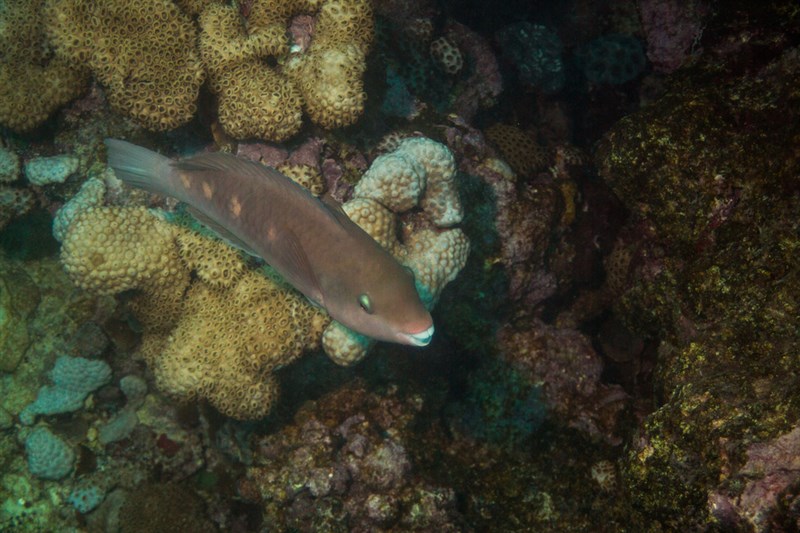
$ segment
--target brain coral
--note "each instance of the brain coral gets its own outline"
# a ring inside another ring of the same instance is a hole
[[[0,101],[0,124],[20,132],[29,131],[42,123],[57,109],[70,100],[80,95],[87,85],[88,73],[81,65],[72,65],[61,57],[53,57],[46,40],[41,16],[44,0],[9,0],[0,3]]]
[[[164,220],[144,208],[88,206],[68,220],[62,248],[62,261],[69,276],[80,287],[98,296],[135,290],[130,306],[144,330],[140,351],[154,373],[160,389],[181,400],[204,398],[228,416],[240,419],[255,419],[266,415],[277,397],[278,385],[272,371],[298,358],[304,351],[322,346],[336,363],[351,364],[363,358],[374,342],[337,324],[269,270],[261,271],[246,266],[235,249]],[[413,166],[426,191],[407,207],[407,213],[393,211],[381,203],[390,201],[379,194],[357,197],[343,205],[345,212],[416,274],[418,289],[427,307],[432,308],[444,286],[455,277],[465,263],[470,245],[461,229],[449,226],[460,222],[461,208],[453,183],[454,167],[452,155],[445,147],[426,138],[403,141],[395,152],[400,162]],[[416,229],[401,240],[396,233],[400,219]],[[295,173],[302,179],[315,180],[307,168],[299,167]],[[377,175],[375,183],[381,186],[386,183]]]
[[[211,90],[218,95],[219,120],[226,132],[236,138],[257,137],[265,140],[280,141],[291,136],[300,129],[303,106],[314,123],[330,128],[352,124],[361,114],[365,97],[361,77],[365,68],[365,56],[372,38],[371,8],[367,0],[328,0],[322,3],[314,0],[293,0],[267,1],[253,0],[247,19],[243,20],[236,6],[213,4],[207,7],[200,16],[200,52],[211,82]],[[290,51],[285,34],[293,16],[304,13],[314,14],[313,39],[307,50]]]
[[[169,0],[116,0],[104,2],[85,0],[52,0],[45,11],[47,28],[57,55],[73,65],[88,65],[97,79],[105,88],[109,102],[115,110],[134,119],[149,129],[161,131],[175,128],[189,121],[195,113],[199,89],[204,80],[204,73],[196,48],[196,31],[191,19]]]

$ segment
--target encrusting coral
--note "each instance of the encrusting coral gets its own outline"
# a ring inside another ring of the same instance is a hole
[[[63,242],[62,263],[75,284],[94,295],[108,295],[135,290],[129,304],[142,328],[142,343],[140,351],[154,373],[159,389],[181,400],[205,398],[221,412],[237,419],[257,419],[268,413],[277,396],[278,384],[272,372],[322,344],[327,354],[339,364],[351,364],[364,357],[374,342],[336,323],[268,269],[258,270],[246,265],[238,252],[225,244],[169,222],[144,208],[90,205],[70,218]],[[404,214],[387,209],[380,202],[389,199],[358,197],[344,204],[343,209],[374,238],[414,271],[423,304],[432,309],[443,287],[456,276],[465,263],[470,244],[460,229],[432,223],[446,212],[449,225],[459,222],[461,209],[456,192],[451,186],[449,196],[443,195],[441,187],[429,187],[440,196],[431,215],[423,209]],[[416,178],[422,182],[452,182],[454,167],[451,153],[441,145],[428,139],[411,139],[402,142],[395,154],[419,170]],[[309,167],[285,167],[284,172],[312,184],[320,180]],[[413,216],[415,230],[399,240],[396,234],[399,217]],[[414,154],[428,154],[430,159],[416,161]],[[427,193],[417,200],[425,207]]]
[[[365,97],[361,77],[365,68],[365,56],[372,39],[371,5],[365,0],[328,0],[322,3],[314,0],[287,0],[269,2],[256,0],[252,3],[247,18],[243,20],[237,7],[219,4],[210,4],[200,15],[200,53],[211,82],[210,87],[219,98],[218,111],[220,123],[228,134],[237,138],[253,137],[274,141],[284,140],[295,134],[302,124],[303,106],[312,121],[326,128],[340,127],[351,124],[362,114]],[[293,17],[300,14],[316,14],[312,41],[307,50],[290,50],[285,34]]]
[[[40,125],[57,109],[72,99],[78,97],[87,86],[88,73],[82,65],[74,65],[49,51],[42,21],[43,0],[10,0],[0,3],[0,95],[0,124],[20,132],[26,132]]]
[[[116,0],[109,2],[98,2],[83,0],[50,0],[45,11],[46,26],[57,55],[73,66],[88,66],[96,78],[105,88],[109,102],[115,110],[134,119],[149,129],[161,131],[175,128],[189,121],[196,111],[196,101],[205,76],[196,47],[196,31],[191,19],[169,0]]]

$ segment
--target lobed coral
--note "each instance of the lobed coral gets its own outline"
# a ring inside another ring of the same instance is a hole
[[[236,7],[217,4],[209,5],[200,16],[200,52],[211,82],[211,89],[219,98],[219,120],[226,132],[236,138],[256,137],[266,140],[281,141],[295,134],[301,126],[303,107],[314,122],[328,129],[351,124],[362,114],[365,97],[361,77],[365,68],[365,56],[372,38],[371,4],[364,0],[292,1],[277,2],[254,1],[245,22]],[[308,48],[291,54],[285,34],[292,17],[304,13],[316,14],[312,41]]]
[[[29,131],[44,122],[54,111],[83,92],[87,86],[88,74],[83,65],[73,64],[61,57],[53,56],[46,38],[42,20],[43,0],[10,0],[0,3],[0,91],[0,124],[20,132]]]
[[[20,169],[20,160],[16,153],[9,149],[0,146],[0,183],[9,183],[15,181],[18,177]]]
[[[248,33],[235,6],[212,4],[203,11],[199,19],[201,30],[199,43],[202,60],[209,77],[210,89],[218,96],[218,119],[228,135],[238,138],[253,137],[277,141],[283,140],[298,132],[302,122],[301,96],[293,84],[275,68],[268,65],[266,59],[287,51],[283,34],[270,30]]]
[[[79,66],[87,65],[105,89],[110,104],[117,111],[136,120],[147,128],[158,131],[173,129],[189,121],[196,111],[196,101],[205,76],[196,48],[196,31],[191,19],[169,0],[116,0],[112,2],[97,2],[85,0],[54,0],[48,3],[45,15],[47,30],[57,55],[70,65]]]

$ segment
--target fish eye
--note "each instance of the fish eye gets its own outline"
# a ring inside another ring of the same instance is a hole
[[[359,304],[362,309],[368,314],[372,314],[373,312],[371,300],[367,294],[361,294],[358,298]]]

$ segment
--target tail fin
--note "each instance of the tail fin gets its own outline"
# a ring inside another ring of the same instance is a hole
[[[167,157],[150,150],[125,141],[109,138],[105,140],[108,157],[108,164],[114,171],[117,177],[128,184],[163,196],[174,196],[170,181],[171,166],[172,160]]]

